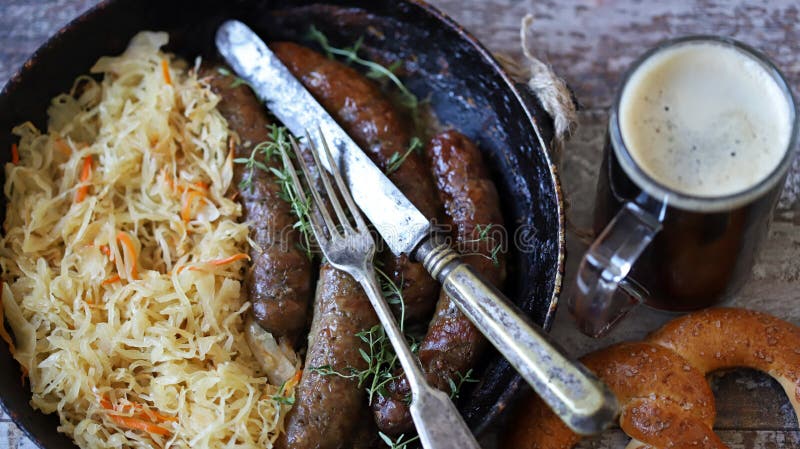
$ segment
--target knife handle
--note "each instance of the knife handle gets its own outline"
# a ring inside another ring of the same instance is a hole
[[[496,288],[483,279],[471,266],[462,261],[459,255],[446,244],[437,244],[433,238],[424,241],[415,254],[432,276],[441,282],[445,290],[459,308],[509,362],[561,419],[575,432],[582,435],[598,433],[613,423],[618,411],[616,399],[609,389],[580,363],[567,357],[545,333],[529,319]]]

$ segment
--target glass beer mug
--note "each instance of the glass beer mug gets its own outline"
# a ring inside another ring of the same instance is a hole
[[[595,240],[582,259],[568,306],[583,333],[600,337],[640,302],[661,310],[683,312],[711,306],[730,298],[747,280],[791,164],[796,140],[796,106],[789,88],[781,73],[762,54],[732,39],[697,35],[665,42],[641,57],[629,72],[612,107],[594,213]]]

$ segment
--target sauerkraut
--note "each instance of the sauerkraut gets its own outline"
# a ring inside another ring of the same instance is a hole
[[[79,76],[70,92],[56,97],[49,108],[46,133],[27,122],[12,130],[19,138],[17,163],[7,163],[4,190],[8,203],[0,252],[3,310],[15,337],[14,356],[27,373],[34,408],[60,416],[60,428],[84,448],[129,447],[272,447],[288,407],[291,386],[271,385],[245,341],[244,316],[250,305],[244,296],[241,273],[249,248],[247,223],[240,223],[241,206],[233,200],[231,130],[215,107],[218,99],[185,63],[159,50],[169,39],[165,33],[141,32],[121,56],[101,58],[90,71],[97,77]]]

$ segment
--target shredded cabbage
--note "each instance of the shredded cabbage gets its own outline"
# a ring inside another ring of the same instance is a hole
[[[247,224],[238,222],[242,207],[230,198],[232,177],[231,129],[215,107],[219,100],[185,63],[159,51],[169,38],[165,33],[141,32],[121,56],[101,58],[91,70],[103,80],[80,76],[69,93],[54,98],[50,107],[47,133],[26,122],[12,130],[19,138],[19,164],[6,163],[4,193],[9,200],[0,250],[3,285],[2,305],[16,340],[15,358],[28,373],[34,407],[61,417],[59,430],[68,434],[83,448],[140,447],[230,448],[241,447],[272,447],[288,408],[285,388],[270,384],[246,342],[244,316],[250,305],[242,293],[242,258],[223,263],[223,259],[249,251]]]

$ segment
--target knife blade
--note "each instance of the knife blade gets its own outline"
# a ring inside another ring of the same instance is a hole
[[[419,261],[437,279],[458,307],[476,326],[565,423],[579,434],[597,433],[611,424],[618,411],[616,400],[608,388],[578,362],[564,355],[554,342],[505,296],[460,259],[459,255],[445,243],[440,242],[429,221],[378,168],[250,28],[238,21],[228,21],[221,26],[216,35],[217,48],[236,73],[249,84],[271,111],[295,136],[303,136],[307,130],[321,129],[355,201],[395,254],[407,254]],[[325,169],[332,171],[325,160]]]
[[[395,255],[410,254],[431,232],[431,223],[381,171],[317,101],[291,73],[259,37],[243,23],[231,20],[222,24],[216,35],[216,45],[223,57],[238,75],[252,86],[254,91],[280,121],[296,136],[304,136],[309,130],[312,139],[318,139],[316,129],[321,129],[328,141],[333,156],[342,173],[354,199],[362,211],[380,232],[388,246]],[[322,158],[326,169],[330,171],[326,158]]]

